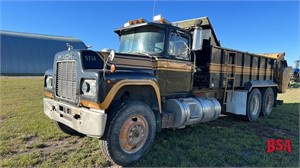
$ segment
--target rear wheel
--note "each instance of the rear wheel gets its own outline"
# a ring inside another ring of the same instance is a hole
[[[274,105],[274,92],[272,88],[267,88],[262,91],[262,115],[267,117],[270,116],[271,113]]]
[[[259,117],[261,109],[261,93],[259,89],[256,88],[251,91],[249,96],[248,98],[246,112],[246,119],[249,121],[257,121]]]
[[[100,140],[100,147],[102,151],[106,158],[116,164],[124,166],[128,165],[140,159],[149,149],[151,145],[154,140],[156,128],[155,117],[151,109],[145,104],[141,102],[132,102],[125,105],[117,111],[110,123],[107,126],[109,127],[107,133],[106,140]]]

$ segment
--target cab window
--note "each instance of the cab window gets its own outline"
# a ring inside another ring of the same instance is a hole
[[[177,33],[170,33],[169,43],[169,47],[168,52],[170,56],[175,58],[178,59],[186,60],[190,60],[189,53],[189,47],[188,49],[189,42],[188,37],[186,37]]]

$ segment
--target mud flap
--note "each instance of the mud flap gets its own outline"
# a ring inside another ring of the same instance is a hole
[[[279,93],[285,93],[288,87],[288,85],[290,81],[290,76],[292,75],[290,75],[292,72],[292,68],[290,67],[287,67],[280,69],[279,76]]]
[[[247,97],[248,91],[235,91],[231,92],[228,92],[226,102],[226,112],[235,114],[240,115],[246,115],[247,99]]]

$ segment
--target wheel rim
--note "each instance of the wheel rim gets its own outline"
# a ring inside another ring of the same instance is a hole
[[[258,113],[259,107],[259,98],[257,95],[252,98],[252,102],[250,108],[251,113],[252,115],[256,115]]]
[[[148,136],[148,124],[146,120],[143,116],[139,115],[134,115],[126,120],[123,125],[120,131],[120,134],[119,139],[120,145],[123,150],[128,153],[134,153],[138,151],[145,143]]]

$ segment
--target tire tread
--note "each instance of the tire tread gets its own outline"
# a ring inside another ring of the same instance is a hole
[[[127,160],[125,161],[120,160],[121,157],[116,156],[112,156],[112,155],[110,152],[112,151],[111,146],[111,145],[108,140],[109,139],[111,139],[111,133],[113,128],[112,125],[117,125],[122,123],[117,123],[118,118],[124,113],[120,112],[121,109],[126,109],[135,105],[141,105],[141,104],[149,110],[152,111],[145,103],[138,101],[134,101],[132,102],[125,103],[120,107],[115,109],[114,113],[111,117],[110,120],[111,120],[109,124],[107,126],[107,135],[106,140],[100,140],[100,145],[101,151],[108,160],[112,163],[116,165],[128,166]],[[151,114],[150,114],[153,119],[154,132],[155,134],[155,117],[153,113]],[[149,143],[150,145],[153,143],[155,135],[154,136]],[[146,149],[146,152],[143,154],[146,154],[149,150],[150,149]],[[114,160],[116,159],[119,159],[118,163]],[[111,144],[114,145],[116,144]],[[131,164],[130,162],[129,164]]]

